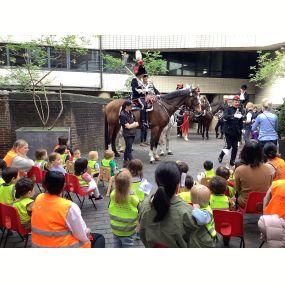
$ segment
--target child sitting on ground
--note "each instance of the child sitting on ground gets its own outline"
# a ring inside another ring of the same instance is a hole
[[[209,205],[210,197],[210,190],[206,186],[202,185],[196,185],[192,187],[191,194],[191,198],[193,206],[192,216],[196,221],[198,225],[205,227],[207,231],[202,238],[200,234],[199,235],[200,239],[204,241],[203,247],[215,247],[218,240],[218,235],[215,228],[212,209]]]
[[[134,159],[129,162],[127,168],[130,172],[132,176],[132,182],[131,189],[138,197],[141,203],[145,199],[145,195],[149,195],[153,186],[147,180],[143,178],[143,162],[138,159]]]
[[[18,171],[16,168],[8,167],[2,171],[2,177],[4,181],[5,182],[1,185],[0,186],[0,203],[11,205],[15,200],[15,183],[17,182],[18,178]]]
[[[49,160],[48,165],[47,167],[49,171],[60,171],[64,176],[66,172],[62,165],[62,163],[61,158],[59,153],[54,152],[49,155]]]
[[[5,161],[1,159],[0,160],[0,184],[1,186],[4,182],[5,184],[5,182],[2,177],[2,173],[5,168],[7,168],[7,165]]]
[[[210,179],[211,178],[215,176],[215,172],[213,168],[213,162],[208,160],[206,160],[203,164],[204,170],[206,170],[198,175],[197,176],[198,181],[201,182],[201,179],[204,178]]]
[[[47,163],[48,157],[47,150],[45,149],[37,149],[35,152],[35,158],[36,158],[35,162],[35,166],[39,167],[39,168],[43,170],[47,169],[45,167]]]
[[[188,190],[186,189],[185,188],[185,181],[187,173],[189,169],[189,167],[186,162],[181,161],[177,160],[179,161],[176,161],[176,163],[181,173],[181,178],[179,186],[177,193],[184,192]]]
[[[114,176],[116,171],[117,171],[117,166],[115,161],[114,160],[115,153],[111,150],[106,150],[104,154],[104,158],[101,163],[102,166],[105,167],[110,167],[111,172],[110,173],[112,178]]]
[[[26,229],[29,229],[31,225],[30,220],[31,222],[31,217],[32,209],[34,202],[35,201],[31,198],[34,196],[35,192],[34,187],[34,183],[31,179],[24,177],[23,177],[19,179],[15,185],[16,192],[15,196],[18,200],[12,205],[16,208],[17,208],[22,226]]]
[[[219,166],[216,170],[216,175],[222,177],[227,180],[227,190],[225,194],[230,197],[234,197],[235,196],[234,181],[232,180],[230,180],[231,173],[229,169],[227,167],[223,166]]]
[[[74,150],[73,161],[74,163],[77,159],[81,158],[81,153],[79,149],[78,148]]]
[[[91,172],[91,176],[96,177],[99,175],[100,167],[98,161],[97,163],[98,159],[98,152],[96,151],[90,151],[88,155],[88,167],[90,168]]]
[[[111,192],[109,205],[108,210],[110,217],[110,222],[113,235],[114,243],[114,248],[128,248],[133,246],[133,238],[138,221],[138,216],[139,198],[131,190],[131,185],[132,177],[130,173],[127,169],[122,169],[115,177],[115,190]]]
[[[209,187],[211,192],[210,201],[210,206],[213,210],[214,209],[234,210],[234,205],[233,200],[229,197],[225,195],[225,194],[227,190],[227,180],[224,178],[220,176],[215,176],[210,180],[209,185]]]
[[[88,173],[87,171],[88,165],[88,163],[87,159],[83,158],[79,158],[75,161],[74,168],[74,173],[78,178],[81,190],[84,192],[88,192],[93,189],[93,194],[89,194],[89,198],[91,199],[95,198],[95,200],[100,200],[104,198],[100,195],[96,182]]]
[[[185,182],[185,190],[187,191],[181,192],[177,195],[182,199],[188,204],[192,203],[191,202],[191,190],[194,184],[194,181],[192,176],[190,175],[186,175]]]

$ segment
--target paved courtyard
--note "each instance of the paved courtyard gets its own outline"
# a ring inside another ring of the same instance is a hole
[[[187,162],[190,168],[189,174],[196,180],[196,177],[199,172],[203,171],[203,163],[205,160],[209,160],[213,161],[215,170],[220,164],[217,159],[220,150],[224,147],[224,140],[216,139],[213,133],[210,134],[210,140],[203,141],[200,136],[194,133],[194,130],[191,130],[189,141],[187,142],[180,138],[176,138],[175,132],[171,138],[170,147],[174,154],[170,156],[162,157],[162,161],[173,160],[171,161],[182,160]],[[107,208],[109,201],[109,197],[104,197],[104,199],[96,202],[97,210],[94,209],[90,201],[86,200],[82,210],[82,215],[89,228],[94,232],[103,234],[106,240],[106,247],[112,247],[112,236]],[[248,216],[246,215],[244,220],[245,240],[245,247],[258,247],[260,243],[258,227],[257,226],[258,216]],[[134,145],[133,157],[141,159],[144,163],[144,174],[145,178],[155,185],[154,180],[154,173],[158,163],[152,165],[149,163],[148,148],[137,145]],[[22,247],[23,244],[17,234],[9,238],[8,247]],[[240,238],[231,238],[230,247],[239,247]],[[103,187],[100,183],[99,187],[100,193],[105,195],[107,187]],[[117,166],[122,167],[123,158],[116,158]],[[141,241],[136,240],[133,247],[143,247]],[[76,196],[73,201],[77,202]],[[102,151],[100,157],[102,159]],[[30,241],[28,245],[30,247]]]

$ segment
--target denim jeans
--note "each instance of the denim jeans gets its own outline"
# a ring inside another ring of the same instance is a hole
[[[134,235],[125,237],[121,236],[119,236],[113,235],[114,247],[115,248],[129,248],[133,246],[134,238],[133,240]]]

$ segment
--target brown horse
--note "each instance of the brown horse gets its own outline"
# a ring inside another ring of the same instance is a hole
[[[206,138],[209,139],[209,135],[208,134],[210,125],[212,121],[214,116],[216,115],[218,111],[226,109],[225,108],[224,103],[219,102],[215,102],[211,104],[209,102],[207,98],[202,96],[201,101],[201,107],[202,111],[205,111],[198,117],[196,117],[197,123],[198,121],[198,126],[197,133],[202,135],[202,138],[205,139],[205,131],[206,133]]]
[[[151,131],[150,148],[149,157],[150,155],[150,161],[152,164],[155,160],[159,160],[159,157],[157,153],[157,148],[160,136],[162,131],[168,123],[170,118],[179,107],[183,105],[187,106],[192,110],[201,111],[201,105],[199,96],[197,92],[197,88],[191,90],[191,87],[183,90],[177,90],[163,96],[159,99],[153,103],[153,111],[148,112],[148,120]],[[107,104],[105,109],[106,119],[106,147],[107,149],[111,143],[112,148],[116,156],[120,156],[116,149],[115,142],[118,133],[120,128],[119,119],[119,115],[120,109],[125,99],[117,99]],[[132,112],[139,123],[140,121],[140,109]]]

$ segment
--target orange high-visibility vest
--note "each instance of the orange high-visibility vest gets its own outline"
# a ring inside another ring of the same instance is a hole
[[[13,160],[17,155],[17,154],[12,148],[6,155],[3,160],[6,162],[7,166],[7,167],[11,167]]]
[[[275,169],[275,177],[273,178],[274,182],[276,180],[285,179],[285,164],[284,160],[278,157],[275,157],[275,158],[267,162],[268,163],[272,165]]]
[[[272,197],[266,208],[263,210],[264,214],[266,214],[271,215],[276,214],[283,218],[285,218],[285,181],[284,179],[282,180],[277,180],[272,182],[272,189],[271,193]]]
[[[6,155],[3,160],[6,162],[7,166],[7,167],[11,167],[13,162],[13,159],[18,155],[12,148]],[[19,176],[21,177],[25,176],[25,172],[20,170],[19,171]]]
[[[54,195],[44,193],[39,195],[36,199],[34,203],[31,221],[32,235],[32,247],[53,247],[78,248],[78,247],[85,248],[91,248],[91,242],[85,242],[81,241],[74,237],[69,229],[66,224],[66,220],[68,212],[71,206],[72,202],[55,195]]]

